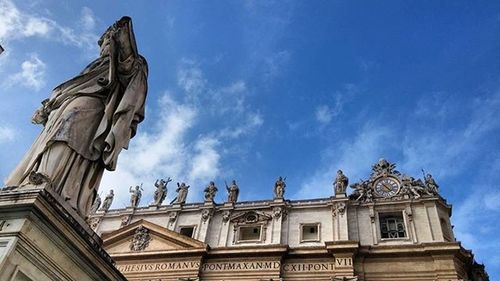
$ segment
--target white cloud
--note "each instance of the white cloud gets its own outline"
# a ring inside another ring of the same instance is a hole
[[[81,17],[80,21],[82,24],[83,25],[83,29],[87,31],[91,31],[95,28],[96,24],[96,20],[93,12],[90,8],[86,7],[84,7],[81,12]]]
[[[265,64],[266,68],[264,73],[267,80],[268,79],[274,78],[278,76],[284,71],[285,71],[286,67],[290,60],[291,56],[290,52],[286,50],[282,50],[274,53],[265,59]]]
[[[317,107],[315,112],[316,120],[321,123],[325,125],[331,122],[331,121],[333,117],[333,111],[326,105],[321,105]]]
[[[72,28],[60,25],[54,20],[25,11],[21,11],[12,1],[6,0],[0,0],[0,40],[9,41],[30,37],[40,37],[49,40],[59,41],[64,44],[71,45],[81,48],[88,49],[95,49],[98,36],[93,31],[95,24],[95,19],[92,11],[86,7],[83,8],[80,21],[82,30]]]
[[[14,141],[16,137],[16,133],[14,129],[8,126],[0,125],[0,144],[3,143]]]
[[[40,90],[45,84],[45,74],[46,66],[44,62],[38,58],[38,54],[32,54],[30,58],[24,61],[21,65],[21,70],[18,72],[8,76],[4,83],[4,86],[9,87],[20,85],[36,90]]]
[[[195,62],[191,60],[183,59],[181,66],[178,70],[177,75],[178,86],[185,91],[189,98],[194,100],[198,98],[198,95],[202,93],[205,89],[207,82],[201,69]]]
[[[235,139],[240,137],[254,132],[258,129],[263,125],[264,121],[263,117],[258,113],[248,113],[244,122],[240,125],[225,128],[219,131],[218,137],[223,138]]]

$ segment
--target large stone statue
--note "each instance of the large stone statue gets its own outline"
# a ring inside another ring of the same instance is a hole
[[[20,186],[46,183],[76,210],[83,217],[87,216],[94,200],[104,169],[115,171],[118,156],[122,150],[127,148],[130,140],[136,133],[137,126],[144,118],[144,105],[146,96],[148,70],[146,60],[138,53],[130,17],[123,17],[107,29],[98,41],[101,56],[92,62],[79,74],[56,87],[49,98],[43,101],[41,106],[33,115],[33,123],[44,125],[43,130],[23,159],[6,180],[6,186]]]
[[[205,202],[214,202],[214,200],[216,193],[218,190],[213,181],[211,181],[207,187],[206,187],[204,191],[205,195]]]
[[[188,190],[190,186],[187,186],[184,182],[180,184],[178,183],[177,182],[178,189],[177,187],[176,191],[178,194],[175,200],[176,202],[177,203],[184,204],[186,201]]]
[[[238,199],[239,193],[239,188],[235,180],[232,180],[232,182],[230,186],[229,185],[228,187],[226,183],[226,188],[228,193],[228,202],[232,203],[236,203]]]
[[[141,186],[136,186],[134,189],[131,185],[128,191],[132,194],[131,195],[130,201],[131,207],[135,208],[138,207],[139,204],[142,196],[142,183]]]
[[[348,184],[348,178],[343,174],[342,170],[338,170],[337,173],[334,184],[335,190],[335,194],[345,194]]]
[[[280,175],[279,177],[275,183],[274,190],[274,199],[283,199],[284,197],[284,195],[286,184],[285,182],[286,178],[282,178]]]
[[[156,180],[155,184],[156,189],[154,193],[154,200],[153,205],[160,206],[166,197],[167,193],[167,184],[173,180],[169,177],[166,181],[164,179]]]
[[[107,194],[103,202],[100,210],[107,212],[111,206],[114,198],[114,192],[112,188],[109,192],[108,196]]]

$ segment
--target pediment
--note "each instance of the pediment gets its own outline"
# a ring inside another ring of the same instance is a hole
[[[154,254],[198,251],[205,251],[208,245],[198,240],[185,236],[153,223],[144,220],[140,220],[119,229],[102,235],[103,243],[103,248],[111,255],[133,254],[146,253],[156,253]]]

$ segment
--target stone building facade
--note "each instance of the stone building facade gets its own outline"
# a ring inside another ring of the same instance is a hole
[[[188,280],[362,280],[370,281],[416,280],[460,280],[483,281],[488,279],[483,267],[475,263],[472,253],[462,247],[455,239],[450,219],[452,208],[438,193],[438,186],[429,174],[420,181],[396,171],[394,165],[382,159],[373,166],[373,171],[369,178],[350,185],[354,190],[350,196],[346,194],[348,179],[340,170],[334,183],[335,196],[308,200],[288,200],[275,193],[275,199],[245,202],[230,202],[215,204],[210,196],[202,203],[177,203],[96,212],[90,219],[91,225],[103,240],[103,247],[115,261],[118,268],[129,280],[153,281]]]

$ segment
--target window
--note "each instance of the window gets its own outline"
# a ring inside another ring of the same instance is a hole
[[[406,238],[405,224],[403,218],[402,213],[390,213],[386,214],[379,214],[380,225],[381,233],[381,239],[385,239]]]
[[[192,239],[194,232],[194,226],[187,226],[185,227],[180,227],[180,229],[179,233],[188,237],[191,237]]]
[[[240,242],[243,241],[260,241],[261,239],[261,226],[242,226],[240,227],[239,228],[239,234],[238,239]]]
[[[312,224],[301,224],[300,229],[301,227],[301,242],[319,241],[320,240],[319,235],[320,224],[319,223],[316,223]]]

